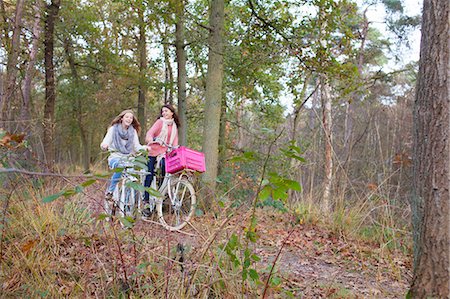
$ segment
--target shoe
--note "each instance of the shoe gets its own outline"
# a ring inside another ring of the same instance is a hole
[[[150,217],[152,213],[152,212],[149,206],[149,202],[143,202],[144,209],[142,211],[142,216],[145,217]]]
[[[108,201],[112,201],[113,193],[111,192],[107,192],[105,195],[105,200]]]

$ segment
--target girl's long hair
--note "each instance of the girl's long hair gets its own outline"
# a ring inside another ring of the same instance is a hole
[[[179,119],[179,118],[174,107],[170,104],[166,104],[162,106],[160,112],[160,117],[159,115],[158,120],[161,116],[162,118],[162,109],[165,108],[169,109],[172,113],[173,111],[173,118],[178,128],[181,126]]]
[[[128,109],[123,111],[113,119],[110,125],[111,126],[115,125],[116,124],[121,124],[123,118],[126,113],[131,113],[133,116],[133,120],[131,124],[133,126],[137,133],[139,135],[141,128],[141,126],[139,122],[135,116],[133,111],[130,109]]]

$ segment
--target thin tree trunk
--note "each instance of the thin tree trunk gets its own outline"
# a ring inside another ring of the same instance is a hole
[[[44,43],[45,49],[45,95],[44,118],[43,124],[44,126],[44,134],[43,139],[46,162],[49,169],[53,169],[53,167],[55,160],[54,137],[55,115],[56,89],[53,58],[54,54],[54,33],[55,23],[60,7],[60,0],[52,0],[51,4],[47,5],[47,15],[45,25],[45,39]]]
[[[75,103],[74,112],[80,132],[81,143],[82,151],[82,161],[84,173],[90,173],[90,148],[87,136],[88,134],[85,128],[83,120],[83,109],[82,100],[80,96],[76,98]],[[64,43],[64,47],[71,71],[73,79],[74,79],[76,88],[80,88],[81,79],[78,74],[75,64],[72,51],[71,42],[69,38],[65,38]]]
[[[173,71],[172,66],[170,60],[169,48],[169,44],[167,42],[163,41],[163,51],[165,67],[164,98],[164,103],[167,104],[173,104]],[[159,31],[161,35],[163,34],[159,28],[158,27],[158,31]],[[163,35],[168,36],[167,30],[167,28],[165,34]]]
[[[450,109],[449,88],[449,23],[450,5],[449,1],[433,0],[425,0],[423,8],[422,31],[418,83],[414,111],[414,179],[412,203],[413,219],[414,255],[415,259],[414,274],[410,294],[412,298],[450,298],[449,281],[450,258],[449,253],[450,237],[449,216],[450,210],[449,179],[450,158],[449,133],[450,129],[449,120]]]
[[[322,120],[324,135],[325,165],[324,182],[324,186],[323,199],[322,206],[325,212],[329,212],[331,207],[330,202],[330,196],[332,184],[333,172],[332,145],[332,135],[331,100],[328,84],[323,75],[321,78],[321,84],[322,114]]]
[[[245,104],[245,99],[243,98],[242,100],[238,100],[238,102],[235,109],[236,114],[237,128],[237,139],[236,146],[238,150],[242,150],[244,147],[244,141],[245,139],[243,125],[242,121],[243,107]]]
[[[39,40],[41,32],[41,22],[42,0],[36,0],[36,3],[34,5],[35,18],[32,33],[33,31],[32,42],[29,60],[26,71],[24,81],[22,88],[23,96],[23,100],[21,110],[21,117],[22,122],[21,126],[23,132],[29,132],[28,128],[30,124],[25,123],[31,119],[30,113],[31,91],[32,80],[34,76],[35,72],[36,55],[39,49]]]
[[[17,72],[18,72],[17,66],[20,49],[20,37],[22,20],[23,8],[24,0],[17,0],[16,7],[13,32],[10,51],[8,55],[7,69],[5,89],[0,102],[1,119],[5,120],[9,120],[13,113],[10,108],[13,107],[14,98],[16,91]]]
[[[206,171],[202,176],[202,180],[205,185],[207,191],[211,194],[204,199],[211,202],[215,190],[218,167],[218,150],[222,96],[223,72],[224,67],[223,62],[224,38],[224,0],[211,0],[210,21],[209,50],[207,80],[206,84],[205,103],[205,117],[203,139],[203,149],[207,166]],[[208,206],[208,202],[204,203]]]
[[[146,116],[145,112],[146,100],[147,87],[146,82],[147,64],[146,33],[146,23],[144,17],[144,8],[142,3],[138,9],[139,19],[139,38],[138,42],[139,64],[139,78],[138,97],[138,101],[137,116],[140,123],[145,127],[146,121]],[[145,139],[145,130],[141,130],[141,139]]]
[[[187,114],[186,91],[187,80],[186,65],[185,36],[184,31],[184,0],[181,0],[176,3],[176,14],[177,18],[176,27],[176,39],[175,43],[176,47],[176,53],[178,68],[177,88],[178,90],[178,113],[181,124],[181,127],[179,131],[179,140],[181,145],[187,145]]]
[[[226,158],[226,151],[227,131],[226,126],[227,122],[226,111],[226,102],[225,104],[226,99],[224,97],[223,99],[221,111],[219,138],[219,156],[218,171],[218,175],[222,175],[225,166]]]

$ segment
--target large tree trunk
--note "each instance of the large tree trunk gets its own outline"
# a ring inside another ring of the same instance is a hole
[[[146,82],[147,64],[146,34],[146,23],[144,17],[144,5],[140,4],[138,8],[139,21],[139,39],[138,43],[139,63],[139,78],[138,97],[138,101],[137,116],[140,123],[145,127],[146,123],[145,111],[146,101],[147,86]],[[142,129],[140,138],[144,140],[146,131]]]
[[[449,199],[449,129],[449,83],[448,79],[449,71],[449,1],[435,0],[424,0],[423,12],[421,49],[418,81],[414,113],[414,182],[412,202],[414,239],[414,253],[415,259],[414,276],[411,289],[412,298],[450,298],[449,283]]]
[[[45,25],[45,38],[44,42],[45,50],[45,95],[44,118],[43,124],[44,126],[44,131],[43,142],[47,166],[52,170],[55,160],[54,138],[55,116],[56,88],[53,59],[54,49],[54,33],[55,23],[59,10],[60,4],[60,0],[52,0],[51,4],[47,5],[47,13]]]
[[[330,208],[330,196],[332,184],[333,172],[332,144],[332,128],[331,105],[331,100],[328,83],[327,84],[325,76],[322,76],[320,80],[321,88],[322,110],[322,122],[324,134],[324,142],[325,152],[324,150],[325,158],[324,162],[325,164],[324,183],[323,200],[322,205],[324,212],[329,212]]]
[[[7,69],[5,89],[0,102],[1,120],[9,120],[12,114],[11,107],[13,107],[14,96],[16,92],[16,83],[18,68],[17,70],[17,65],[20,49],[20,37],[22,20],[23,8],[24,0],[17,0],[16,7],[14,22],[14,26],[10,50],[8,54]]]
[[[179,141],[180,145],[187,145],[187,115],[186,92],[187,77],[186,68],[186,56],[185,47],[184,24],[184,0],[181,0],[176,3],[176,14],[177,18],[176,27],[176,39],[175,43],[176,47],[176,53],[178,68],[177,88],[178,90],[178,113],[181,124],[182,125],[179,131]]]
[[[35,71],[36,56],[39,49],[39,40],[41,32],[41,16],[42,4],[41,0],[37,0],[34,6],[35,18],[33,26],[33,34],[29,60],[26,70],[23,86],[22,85],[23,98],[21,110],[21,117],[20,117],[22,121],[21,126],[23,132],[30,132],[29,129],[30,125],[28,122],[31,118],[30,113],[31,91],[32,81]]]
[[[210,21],[209,50],[207,80],[206,84],[205,103],[205,112],[203,140],[203,150],[205,154],[206,166],[206,171],[203,175],[202,180],[205,185],[207,192],[214,193],[218,168],[218,148],[222,95],[223,73],[223,60],[224,38],[223,34],[224,26],[224,0],[211,0]],[[206,200],[212,200],[212,196],[206,196]]]

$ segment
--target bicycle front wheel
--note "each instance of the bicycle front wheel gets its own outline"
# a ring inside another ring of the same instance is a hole
[[[196,197],[193,185],[185,178],[177,178],[169,180],[167,188],[162,192],[163,200],[158,202],[157,209],[160,222],[165,228],[171,231],[182,229],[190,220],[195,212],[196,204]]]

